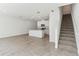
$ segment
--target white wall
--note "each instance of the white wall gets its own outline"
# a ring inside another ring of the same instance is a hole
[[[42,3],[28,3],[30,4],[26,3],[9,3],[11,4],[7,3],[0,3],[0,38],[5,37],[17,35],[23,34],[27,33],[30,28],[36,27],[35,23],[37,22],[35,22],[29,21],[31,17],[37,14],[37,11],[40,11],[40,15],[43,17],[49,16],[48,15],[50,10],[54,9],[54,7],[57,7],[57,4],[49,3],[44,3],[46,4]],[[33,20],[32,18],[31,20]]]
[[[55,7],[54,12],[50,12],[49,19],[49,29],[50,39],[49,37],[50,42],[55,42],[55,39],[59,40],[60,29],[62,17],[62,15],[61,10],[62,12],[61,8],[56,8]]]
[[[32,21],[29,21],[25,20],[27,21],[20,19],[11,17],[2,15],[0,15],[0,38],[12,36],[24,34],[27,34],[29,30],[35,28],[36,26],[36,22]]]
[[[40,12],[41,17],[45,17],[48,16],[48,15],[50,11],[51,10],[56,9],[54,8],[58,7],[58,4],[48,3],[43,4],[45,3],[35,3],[37,4],[29,3],[30,4],[26,3],[19,3],[21,4],[17,3],[9,3],[11,4],[7,3],[1,3],[0,6],[0,38],[3,37],[11,36],[20,34],[24,34],[28,32],[29,29],[36,26],[35,23],[36,22],[31,22],[29,21],[31,17],[35,15],[36,13],[37,15],[37,11],[41,11]],[[56,17],[56,16],[57,15],[53,16]],[[57,14],[56,11],[55,13]],[[6,16],[3,16],[4,15]]]
[[[76,44],[77,42],[78,54],[79,52],[79,4],[73,4],[72,7],[72,15],[73,23],[75,32]]]
[[[35,15],[36,15],[37,11],[40,11],[40,15],[43,17],[48,16],[48,15],[50,11],[51,10],[52,10],[56,7],[57,7],[70,4],[71,3],[0,3],[0,14],[3,13],[7,15],[15,17],[24,19],[28,19]]]
[[[59,46],[59,41],[60,35],[61,25],[62,21],[63,11],[62,7],[59,7],[58,17],[59,19],[57,22],[57,26],[55,36],[55,48],[58,48]]]
[[[37,14],[37,11],[40,11],[41,18],[42,17],[48,16],[48,15],[50,11],[51,10],[55,8],[53,7],[57,7],[57,4],[55,3],[0,3],[0,14],[3,13],[7,15],[19,18],[25,19],[29,19],[33,16]]]

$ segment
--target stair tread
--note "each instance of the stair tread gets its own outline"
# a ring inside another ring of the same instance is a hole
[[[75,45],[75,40],[63,39],[59,41],[62,43],[69,44]]]
[[[75,38],[75,36],[73,35],[61,35],[60,33],[60,39],[61,37],[66,38]]]
[[[69,32],[71,33],[67,32],[61,32],[60,36],[61,34],[65,34],[68,35],[66,34],[73,35],[75,34],[73,33]]]
[[[72,31],[59,31],[61,32],[68,33],[66,32],[71,33],[75,33]]]
[[[63,30],[68,31],[68,30],[73,32],[75,30],[71,29],[64,29],[66,28],[62,29],[61,27],[61,32]]]
[[[61,29],[73,29],[73,27],[70,27],[62,26]]]
[[[74,34],[69,35],[71,34],[65,34],[61,33],[60,35],[72,36],[74,36]]]
[[[76,37],[66,37],[62,36],[64,37],[60,36],[60,39],[74,39]]]
[[[73,32],[75,30],[60,30],[65,32],[66,31]]]
[[[76,52],[74,53],[78,52],[77,51],[76,41],[75,38],[73,25],[72,20],[70,16],[67,17],[66,15],[66,17],[64,16],[62,21],[60,33],[59,44],[59,48],[63,50],[62,46],[63,48],[64,46],[65,50],[67,50],[72,53]],[[71,51],[71,49],[72,49],[72,50]]]
[[[64,50],[71,52],[77,52],[76,48],[72,46],[66,45],[64,45],[60,44],[59,47],[60,49],[64,49],[62,47],[66,48]],[[73,50],[70,50],[71,49]]]

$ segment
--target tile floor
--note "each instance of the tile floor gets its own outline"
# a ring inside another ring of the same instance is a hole
[[[64,45],[60,45],[59,48],[60,49],[55,49],[54,47],[54,43],[49,43],[48,38],[48,36],[46,36],[46,37],[42,39],[40,38],[30,37],[27,35],[20,35],[18,36],[11,37],[5,38],[1,38],[0,41],[0,56],[77,56],[77,50],[76,49],[72,49],[72,48],[68,46],[64,47]]]

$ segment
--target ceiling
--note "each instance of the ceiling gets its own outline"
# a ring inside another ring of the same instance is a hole
[[[54,8],[60,6],[65,5],[67,4],[63,4],[49,3],[0,3],[0,15],[4,15],[18,18],[23,19],[30,19],[34,16],[36,16],[39,12],[40,14],[40,16],[43,17],[47,17],[50,11],[54,9]]]

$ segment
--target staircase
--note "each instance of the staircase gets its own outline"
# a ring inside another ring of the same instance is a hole
[[[77,55],[77,50],[75,37],[74,32],[73,26],[72,19],[70,14],[66,15],[63,15],[63,17],[62,21],[60,34],[59,47],[61,49],[68,52],[68,54]]]

